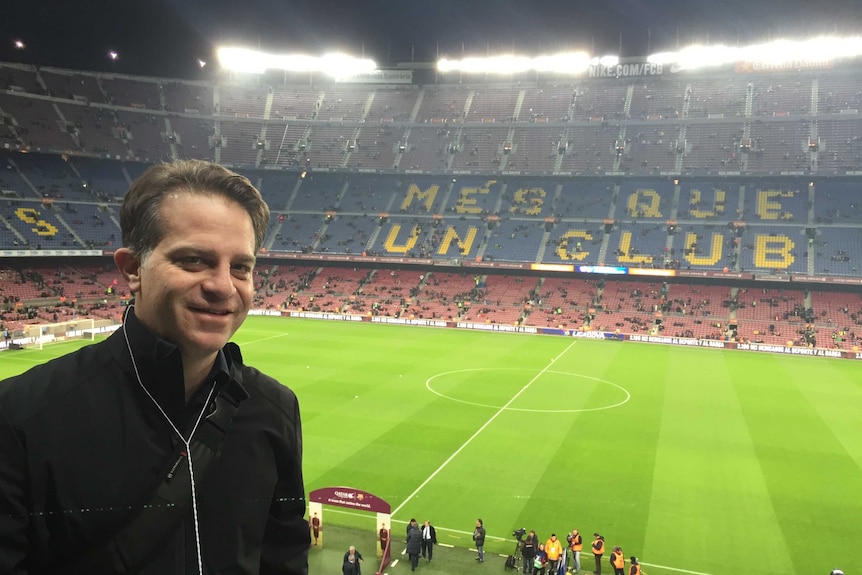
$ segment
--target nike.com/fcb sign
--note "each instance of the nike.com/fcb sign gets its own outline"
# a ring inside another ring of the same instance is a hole
[[[622,63],[609,66],[604,66],[600,64],[589,66],[588,73],[588,77],[593,78],[616,78],[646,76],[656,76],[661,75],[666,71],[663,64],[653,63],[642,61],[643,62]]]

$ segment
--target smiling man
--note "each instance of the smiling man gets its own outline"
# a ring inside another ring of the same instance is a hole
[[[34,368],[22,375],[0,383],[0,573],[69,573],[214,574],[221,573],[306,575],[309,543],[301,468],[302,442],[298,403],[293,391],[244,363],[238,347],[228,341],[245,320],[253,299],[253,268],[269,222],[269,209],[249,180],[217,165],[197,160],[153,166],[132,184],[119,213],[124,244],[113,256],[134,297],[121,329],[102,342]]]

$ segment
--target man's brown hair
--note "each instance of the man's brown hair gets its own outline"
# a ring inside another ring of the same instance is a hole
[[[139,259],[143,259],[156,247],[163,237],[163,222],[160,208],[165,197],[172,192],[182,192],[195,194],[223,196],[239,204],[250,216],[255,236],[255,254],[259,251],[263,243],[270,218],[270,210],[260,193],[247,178],[217,164],[199,160],[182,160],[174,162],[153,165],[134,181],[126,195],[120,210],[120,221],[123,245],[131,250]]]

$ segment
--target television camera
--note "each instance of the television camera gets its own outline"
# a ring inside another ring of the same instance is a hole
[[[505,563],[505,569],[507,570],[511,569],[515,570],[519,570],[519,563],[522,558],[521,548],[523,543],[523,538],[527,531],[524,527],[513,531],[512,536],[516,538],[516,546],[512,555],[507,556]]]
[[[518,541],[522,540],[523,536],[527,533],[525,528],[521,528],[514,531],[513,530],[512,536],[516,538]]]

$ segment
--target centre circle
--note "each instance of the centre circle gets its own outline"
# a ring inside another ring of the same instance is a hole
[[[453,401],[473,406],[512,411],[543,413],[574,413],[598,411],[616,408],[621,406],[628,402],[631,396],[625,388],[612,382],[595,377],[568,372],[545,370],[539,372],[525,368],[517,368],[493,367],[491,368],[472,368],[442,372],[428,378],[425,383],[426,389],[438,396]],[[494,405],[462,399],[448,395],[434,388],[432,384],[435,380],[456,374],[486,371],[522,371],[537,374],[526,380],[516,395],[518,396],[538,379],[547,374],[567,376],[574,379],[588,380],[595,383],[602,384],[615,388],[624,394],[624,398],[617,402],[595,407],[568,409],[536,409],[508,407],[508,402],[503,405]]]

